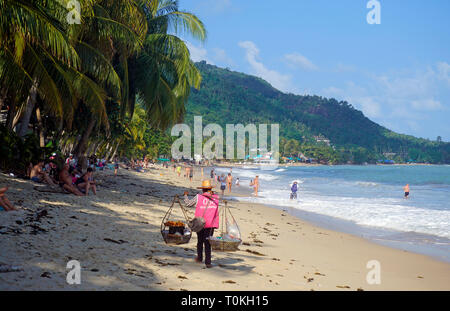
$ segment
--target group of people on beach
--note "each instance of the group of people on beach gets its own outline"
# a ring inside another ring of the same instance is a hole
[[[43,161],[41,160],[35,164],[30,163],[27,174],[32,181],[38,183],[46,183],[51,187],[55,187],[59,186],[68,192],[78,196],[88,195],[90,190],[95,196],[97,189],[93,174],[95,166],[89,159],[88,162],[88,167],[84,173],[82,167],[71,153],[68,157],[60,169],[56,163],[56,154],[53,154],[48,161]]]

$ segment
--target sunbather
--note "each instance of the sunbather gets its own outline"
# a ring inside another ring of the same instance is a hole
[[[93,176],[93,171],[91,168],[87,168],[87,173],[82,176],[78,178],[75,184],[81,191],[84,191],[85,195],[88,195],[89,189],[91,189],[95,196],[96,194],[96,185]]]
[[[0,211],[5,210],[3,211],[8,211],[17,210],[14,206],[9,200],[6,196],[5,192],[8,190],[8,187],[2,187],[4,188],[0,188]]]
[[[34,166],[33,167],[30,172],[30,179],[35,182],[40,182],[38,183],[45,182],[52,186],[56,186],[55,182],[51,179],[47,173],[43,170],[44,162],[45,161],[40,161]]]
[[[59,174],[59,182],[60,186],[64,188],[66,190],[74,194],[79,196],[83,196],[83,193],[78,190],[78,188],[73,185],[71,176],[69,173],[69,164],[65,164]]]

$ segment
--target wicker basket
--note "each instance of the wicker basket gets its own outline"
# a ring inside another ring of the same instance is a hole
[[[239,250],[238,246],[241,244],[242,240],[236,239],[232,241],[226,240],[225,240],[221,237],[211,237],[210,236],[209,241],[213,250],[218,251],[235,251]]]
[[[189,243],[190,239],[191,239],[192,233],[186,235],[170,234],[168,230],[161,230],[161,233],[164,240],[166,244],[174,244],[176,245]]]

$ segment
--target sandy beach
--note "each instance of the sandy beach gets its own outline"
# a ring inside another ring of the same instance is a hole
[[[8,197],[20,210],[0,213],[0,266],[10,265],[18,266],[20,271],[0,273],[0,290],[237,290],[450,290],[450,264],[422,255],[385,247],[351,235],[320,228],[294,217],[283,211],[262,205],[230,201],[229,205],[241,229],[243,241],[238,252],[213,252],[212,259],[214,267],[209,269],[194,261],[197,237],[194,233],[188,244],[174,246],[165,244],[160,233],[161,221],[171,202],[174,195],[189,191],[192,198],[202,178],[197,170],[192,182],[169,169],[155,166],[142,173],[121,169],[117,177],[109,170],[94,173],[100,184],[97,196],[77,197],[69,194],[42,192],[33,189],[42,185],[0,174],[0,186],[9,185]],[[81,263],[81,285],[70,285],[66,282],[67,262],[74,259]],[[372,285],[365,280],[369,270],[366,263],[374,259],[380,263],[381,283]],[[174,213],[182,219],[181,211],[176,208]]]

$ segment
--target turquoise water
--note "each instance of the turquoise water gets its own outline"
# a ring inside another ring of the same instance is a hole
[[[438,257],[450,261],[450,166],[409,166],[397,165],[383,166],[369,165],[367,166],[339,166],[281,167],[273,171],[267,171],[243,169],[233,169],[233,174],[242,180],[241,184],[245,186],[249,180],[258,174],[261,181],[261,197],[248,199],[253,201],[289,209],[293,213],[313,221],[326,222],[329,227],[375,239],[402,245],[414,246],[412,250],[427,253],[434,251],[438,253]],[[295,179],[299,182],[298,201],[289,200],[290,186]],[[408,183],[410,187],[410,199],[404,199],[403,187]],[[435,250],[421,250],[431,247]]]

